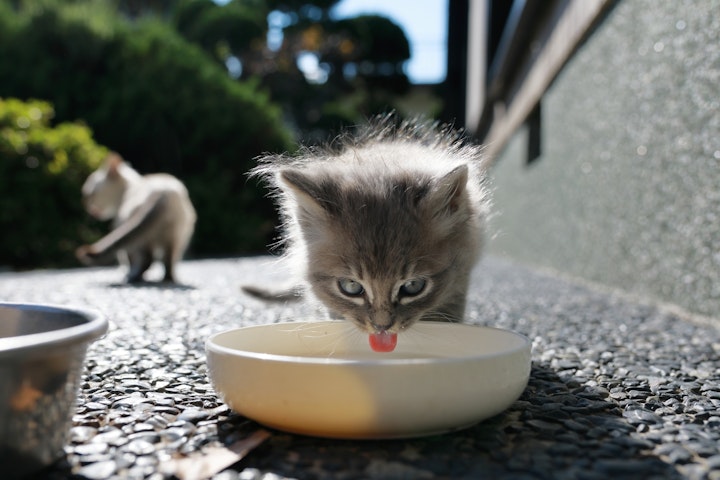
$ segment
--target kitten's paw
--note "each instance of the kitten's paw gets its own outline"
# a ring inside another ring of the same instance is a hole
[[[82,263],[86,265],[94,265],[96,261],[98,256],[98,252],[94,249],[92,245],[82,245],[75,250],[75,254],[77,259]]]

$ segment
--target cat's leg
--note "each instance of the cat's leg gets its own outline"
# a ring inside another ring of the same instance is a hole
[[[174,269],[176,264],[180,262],[187,248],[193,232],[193,223],[177,225],[173,233],[162,247],[162,261],[165,271],[163,282],[177,283],[175,278]]]
[[[460,322],[464,321],[468,283],[463,276],[457,278],[455,283],[452,287],[454,291],[447,296],[444,302],[423,315],[422,320]]]
[[[164,248],[162,254],[162,262],[164,266],[164,272],[163,282],[176,283],[174,273],[174,266],[176,259],[177,254],[171,245]]]
[[[153,261],[153,255],[151,250],[147,249],[139,249],[131,252],[127,252],[127,256],[129,264],[129,271],[126,279],[128,283],[135,283],[143,281],[143,275],[150,267]]]
[[[436,320],[454,322],[461,322],[464,320],[466,305],[467,292],[469,287],[471,268],[462,268],[456,275],[450,287],[450,291],[444,303],[428,315],[426,315],[426,320]]]

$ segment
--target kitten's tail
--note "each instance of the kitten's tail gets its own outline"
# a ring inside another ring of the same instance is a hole
[[[286,289],[282,289],[274,290],[252,285],[244,285],[240,288],[247,294],[258,299],[270,302],[293,302],[302,299],[303,295],[302,289],[298,287],[294,287]]]
[[[148,198],[141,208],[137,209],[128,219],[94,244],[81,246],[75,252],[78,259],[83,263],[89,265],[107,263],[113,259],[118,251],[126,248],[147,235],[152,229],[160,226],[159,220],[167,206],[168,199],[165,193],[157,192]]]

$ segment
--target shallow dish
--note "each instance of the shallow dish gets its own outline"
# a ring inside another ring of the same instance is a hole
[[[0,462],[4,478],[19,478],[32,473],[52,463],[63,455],[80,380],[86,351],[89,344],[107,331],[108,324],[105,318],[92,311],[44,305],[0,303]]]
[[[337,438],[398,438],[436,434],[466,427],[502,412],[519,397],[527,385],[531,364],[530,343],[526,337],[502,329],[436,322],[421,322],[399,336],[397,348],[391,353],[376,353],[369,348],[367,337],[347,321],[283,323],[240,328],[213,335],[206,343],[209,374],[215,388],[223,400],[235,411],[266,426],[299,434]]]

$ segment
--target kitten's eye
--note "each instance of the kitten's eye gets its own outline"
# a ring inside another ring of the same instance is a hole
[[[407,296],[415,296],[421,293],[424,289],[426,285],[426,280],[419,278],[413,279],[406,282],[400,287],[400,295]]]
[[[351,279],[341,279],[338,281],[338,285],[342,293],[343,293],[349,296],[358,296],[363,294],[364,290],[363,286],[359,283]]]

